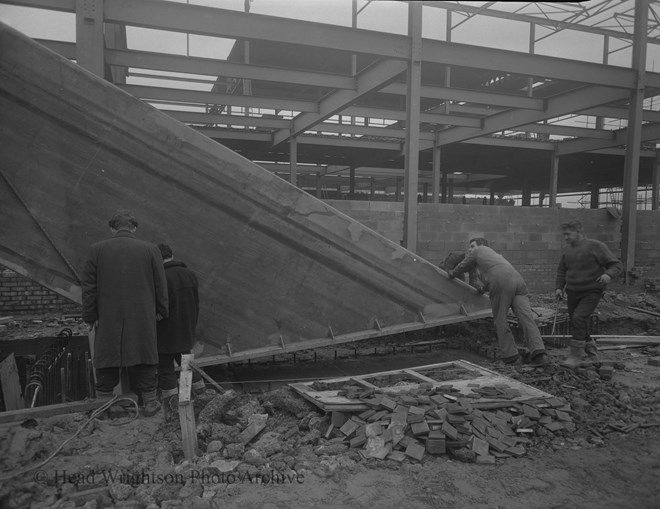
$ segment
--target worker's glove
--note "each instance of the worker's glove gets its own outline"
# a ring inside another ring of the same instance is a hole
[[[556,289],[555,293],[555,297],[557,301],[563,300],[564,293],[562,289]]]
[[[449,270],[447,273],[448,278],[451,280],[455,278],[457,276],[452,272],[454,271]]]
[[[611,277],[607,274],[602,274],[596,281],[602,284],[607,284],[611,281]]]

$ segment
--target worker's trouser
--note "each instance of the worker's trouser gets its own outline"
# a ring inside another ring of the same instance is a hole
[[[121,369],[127,369],[130,389],[138,396],[156,391],[157,387],[157,365],[141,364],[125,368],[113,367],[96,369],[96,378],[97,380],[95,388],[98,393],[111,393],[119,382]]]
[[[580,341],[591,341],[589,333],[589,324],[591,316],[595,310],[603,295],[602,290],[595,290],[584,292],[575,292],[566,290],[567,304],[570,322],[571,335],[573,339]]]
[[[488,277],[490,285],[489,294],[501,358],[505,359],[514,357],[519,353],[511,330],[507,320],[508,309],[512,309],[517,318],[531,356],[535,356],[545,350],[541,335],[533,316],[526,286],[518,272],[502,270],[497,272],[489,272]]]
[[[181,353],[159,353],[158,376],[158,388],[162,391],[168,391],[176,388],[178,379],[175,368],[175,363],[181,365],[182,354],[187,352]],[[197,372],[193,370],[192,380],[193,384],[198,384],[202,382],[201,377]]]

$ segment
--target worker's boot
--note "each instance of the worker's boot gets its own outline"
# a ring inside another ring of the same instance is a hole
[[[591,362],[598,362],[599,360],[597,346],[595,340],[589,338],[585,343],[584,353],[586,353],[587,359]]]
[[[114,397],[114,391],[103,391],[95,390],[95,396],[99,403],[102,404],[108,401]]]
[[[162,405],[164,416],[165,422],[170,422],[174,420],[178,414],[178,388],[167,390],[162,391],[161,395],[162,397]]]
[[[583,354],[585,349],[585,341],[578,340],[572,339],[569,345],[569,356],[561,362],[561,365],[569,368],[574,369],[581,363]]]
[[[158,399],[156,390],[149,392],[144,392],[141,394],[144,404],[142,411],[143,416],[147,417],[151,417],[155,415],[160,411],[161,405]]]
[[[550,364],[549,358],[545,350],[540,350],[530,353],[530,364],[538,366],[544,366]]]

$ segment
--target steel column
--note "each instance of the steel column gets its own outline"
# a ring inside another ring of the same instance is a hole
[[[416,251],[417,245],[417,203],[419,163],[419,126],[421,102],[420,98],[422,41],[422,4],[414,2],[410,2],[408,10],[408,33],[411,43],[411,51],[407,75],[407,100],[405,166],[404,203],[404,247],[412,251]]]
[[[76,0],[76,59],[78,64],[98,76],[104,77],[105,73],[104,58],[104,20],[103,15],[104,11],[103,0]]]
[[[640,144],[642,131],[642,110],[644,97],[646,54],[646,44],[649,0],[635,0],[635,18],[632,61],[632,67],[636,73],[636,87],[630,92],[629,119],[627,134],[626,153],[624,169],[622,242],[621,251],[626,281],[628,281],[628,273],[635,265],[636,224],[637,216],[637,194],[639,175]]]
[[[552,152],[551,163],[550,183],[549,194],[549,207],[555,207],[557,198],[558,179],[559,169],[559,157],[556,151]]]
[[[439,191],[441,174],[440,170],[441,148],[436,143],[433,148],[432,179],[432,203],[439,203]]]
[[[660,163],[660,148],[656,152],[656,157],[652,172],[652,210],[658,210],[659,206],[659,185]]]
[[[292,137],[289,139],[290,153],[290,183],[297,186],[297,138]]]

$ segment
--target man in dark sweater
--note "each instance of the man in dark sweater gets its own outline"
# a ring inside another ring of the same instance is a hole
[[[167,244],[157,244],[163,260],[165,275],[167,282],[167,290],[169,305],[169,318],[159,321],[157,328],[158,350],[159,363],[158,368],[158,388],[160,389],[165,419],[170,420],[176,412],[178,399],[177,377],[175,370],[175,362],[180,365],[182,354],[189,354],[195,342],[195,334],[199,311],[198,279],[195,275],[183,262],[174,260],[172,249]],[[198,373],[193,372],[193,390],[198,392],[204,388],[204,383]]]
[[[576,367],[581,361],[584,353],[592,361],[598,361],[595,341],[590,337],[588,327],[590,318],[602,297],[607,284],[622,272],[622,264],[608,248],[605,244],[597,240],[585,238],[582,224],[578,221],[571,221],[561,225],[563,238],[567,245],[558,264],[556,279],[556,296],[560,300],[566,292],[572,339],[571,339],[569,356],[563,364],[572,368]]]

